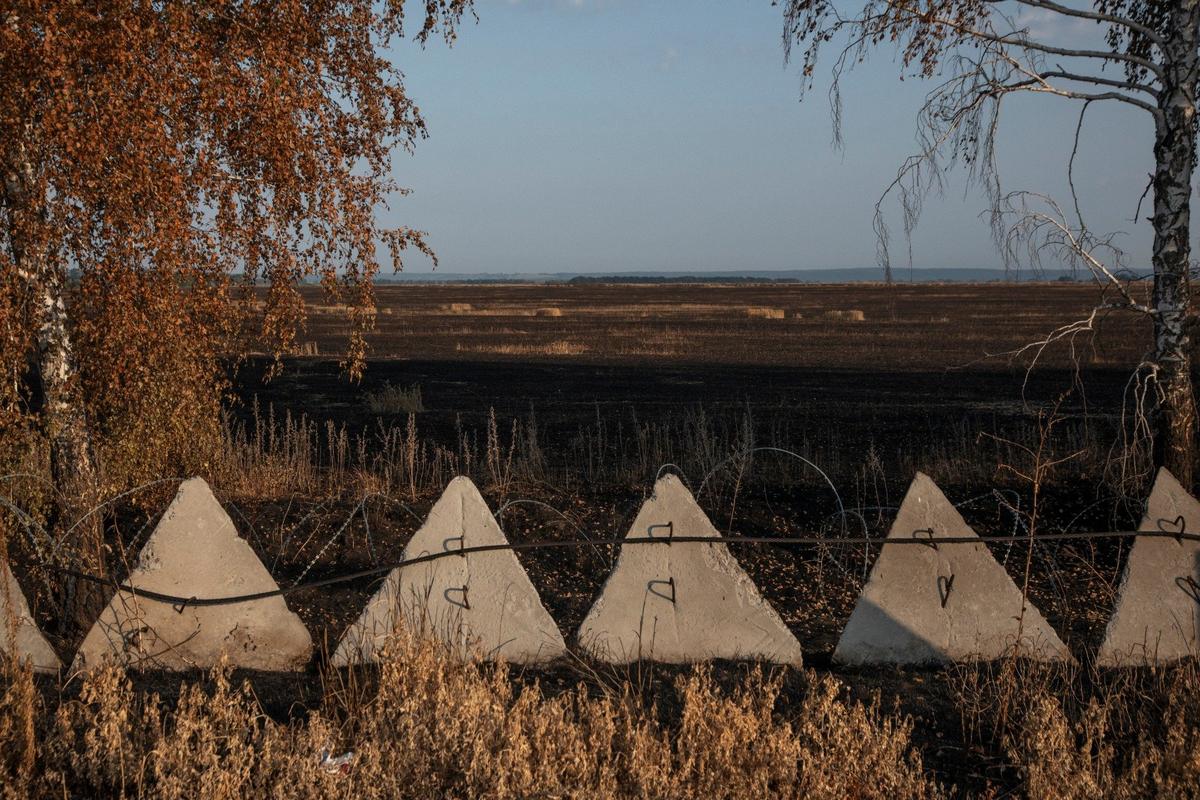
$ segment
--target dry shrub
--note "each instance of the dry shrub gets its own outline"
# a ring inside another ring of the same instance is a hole
[[[942,796],[940,788],[924,776],[922,760],[911,744],[912,722],[906,718],[889,717],[882,712],[878,696],[867,706],[857,703],[848,703],[839,699],[841,685],[836,679],[826,676],[811,690],[802,707],[797,727],[799,738],[807,744],[801,756],[802,791],[797,794],[804,797],[913,798]]]
[[[765,307],[749,307],[744,310],[749,317],[769,319],[786,319],[786,309]]]
[[[223,282],[183,282],[171,274],[117,270],[111,273],[87,274],[80,280],[76,332],[81,374],[81,396],[85,398],[104,478],[101,494],[112,494],[166,475],[204,473],[220,445],[220,403],[228,384],[220,359],[222,352],[233,345],[232,338],[240,318]]]
[[[828,798],[933,797],[938,791],[924,776],[919,758],[911,753],[908,723],[886,719],[877,709],[839,700],[840,685],[829,677],[816,682],[792,720],[776,712],[781,680],[755,670],[732,692],[723,692],[703,665],[676,682],[674,699],[682,709],[677,722],[660,722],[662,708],[647,706],[627,684],[592,697],[584,686],[558,696],[546,696],[536,684],[516,690],[503,668],[455,661],[440,645],[401,636],[394,639],[381,663],[377,697],[350,718],[346,730],[356,752],[353,794],[375,795],[490,797],[702,798],[785,797]]]
[[[4,751],[5,783],[12,797],[115,796],[170,798],[276,797],[426,798],[430,797],[729,798],[762,797],[845,798],[922,798],[939,796],[909,744],[910,723],[885,717],[877,706],[844,702],[838,682],[809,674],[810,689],[793,712],[779,713],[780,680],[754,669],[733,691],[721,689],[705,666],[677,680],[673,691],[647,702],[627,683],[591,693],[586,686],[552,696],[535,683],[518,685],[503,666],[459,662],[438,643],[399,636],[388,646],[378,670],[331,673],[325,706],[301,722],[279,723],[264,715],[248,686],[233,688],[226,666],[214,668],[206,686],[185,686],[173,710],[154,696],[136,692],[124,671],[107,667],[84,677],[78,698],[61,701],[56,714],[45,714],[36,704],[27,672],[19,679],[5,678],[0,736]],[[353,752],[348,770],[327,772],[321,765],[322,752]],[[361,687],[374,683],[373,697]]]
[[[40,698],[35,689],[30,664],[19,661],[14,655],[0,651],[0,787],[16,785],[28,780],[35,766],[36,752],[36,723],[40,710]]]
[[[1150,797],[1165,798],[1200,798],[1200,685],[1194,664],[1164,675],[1150,676],[1148,684],[1134,679],[1107,698],[1093,697],[1079,709],[1049,694],[1039,692],[1008,744],[1010,756],[1025,769],[1028,795],[1034,798],[1115,798],[1121,800]]]
[[[561,309],[557,307],[545,307],[536,309],[535,316],[540,317],[562,317],[563,313]]]
[[[865,321],[865,311],[858,309],[849,309],[845,310],[839,309],[831,309],[824,312],[824,316],[828,319],[835,321],[854,322],[861,322]]]
[[[965,666],[959,669],[958,698],[970,734],[1000,742],[1013,762],[1022,770],[1026,796],[1033,798],[1115,798],[1120,800],[1149,797],[1168,798],[1200,798],[1200,672],[1195,662],[1164,669],[1084,670],[1072,665],[1036,665],[1009,660],[998,665]]]

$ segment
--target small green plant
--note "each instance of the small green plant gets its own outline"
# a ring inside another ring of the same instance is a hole
[[[386,384],[381,388],[375,391],[365,392],[364,399],[366,404],[372,413],[377,415],[394,414],[407,414],[423,412],[425,408],[423,402],[420,384],[414,384],[408,387],[394,386],[390,384]]]

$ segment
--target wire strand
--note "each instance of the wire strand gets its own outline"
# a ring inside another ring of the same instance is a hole
[[[465,547],[434,553],[428,553],[391,564],[262,592],[215,598],[184,597],[141,589],[104,577],[47,564],[38,565],[48,570],[89,582],[113,587],[115,591],[175,606],[180,613],[185,607],[204,607],[236,604],[287,595],[293,592],[373,577],[401,568],[435,561],[443,558],[464,557],[475,553],[609,545],[740,544],[802,545],[847,546],[869,544],[884,546],[913,545],[934,548],[946,544],[1014,543],[1010,536],[887,537],[882,539],[868,537],[834,538],[808,536],[798,537],[670,535],[600,539],[581,539],[529,542],[511,542]],[[1137,538],[1168,538],[1180,541],[1200,541],[1200,534],[1157,531],[1121,531],[1117,532],[1076,532],[1037,534],[1034,542]]]

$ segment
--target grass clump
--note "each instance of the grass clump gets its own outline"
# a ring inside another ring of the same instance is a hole
[[[420,384],[414,384],[408,387],[395,386],[389,383],[377,390],[369,391],[364,394],[364,401],[372,414],[379,415],[389,415],[425,412]]]

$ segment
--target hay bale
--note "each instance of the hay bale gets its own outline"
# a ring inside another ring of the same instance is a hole
[[[749,307],[744,310],[749,317],[769,319],[786,319],[786,313],[785,309],[765,307]]]
[[[849,309],[845,310],[839,309],[830,309],[825,312],[824,316],[829,319],[837,321],[852,322],[861,322],[865,321],[865,315],[864,311],[857,309]]]
[[[470,313],[473,309],[472,305],[468,303],[450,303],[442,306],[443,310],[450,312],[448,313],[461,314]]]
[[[540,317],[560,317],[564,315],[561,309],[557,307],[536,308],[535,316]]]

